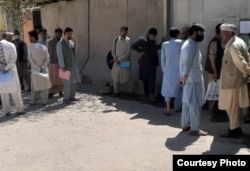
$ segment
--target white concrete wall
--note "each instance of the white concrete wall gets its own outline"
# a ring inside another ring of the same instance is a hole
[[[54,29],[59,26],[63,28],[68,26],[73,28],[78,42],[78,48],[77,52],[79,60],[79,68],[88,57],[88,50],[89,48],[89,60],[83,71],[84,74],[89,76],[95,82],[102,82],[111,81],[110,74],[107,68],[106,61],[106,57],[107,53],[111,47],[111,44],[114,38],[119,35],[119,30],[122,25],[126,25],[130,28],[128,36],[134,41],[138,40],[138,36],[146,32],[151,27],[156,27],[159,32],[157,41],[160,43],[162,37],[166,35],[167,25],[166,27],[167,15],[167,0],[90,0],[90,16],[88,17],[88,0],[75,0],[71,1],[64,1],[47,5],[41,8],[42,20],[43,25],[47,28],[50,35],[54,35]],[[231,22],[239,26],[239,20],[244,19],[250,19],[250,0],[172,0],[171,13],[170,17],[172,21],[170,26],[177,26],[181,28],[182,26],[189,25],[194,22],[198,22],[204,24],[206,28],[205,39],[201,46],[204,59],[206,57],[207,45],[210,39],[214,36],[216,23],[225,22]],[[138,80],[138,66],[137,62],[139,57],[138,53],[132,52],[132,76],[134,80]],[[162,74],[159,65],[157,83],[160,84],[162,78]],[[90,24],[90,31],[88,32],[88,18]],[[247,36],[240,35],[243,39],[247,40]],[[90,38],[89,41],[90,45],[88,48],[88,34]]]
[[[181,27],[184,25],[189,25],[194,22],[198,22],[204,24],[206,28],[205,39],[201,46],[204,58],[206,57],[207,50],[207,46],[210,40],[215,34],[215,28],[218,23],[225,22],[235,23],[238,28],[239,26],[239,21],[246,19],[250,20],[250,0],[188,0],[190,1],[184,0],[172,0],[172,17],[173,15],[172,21],[172,25],[175,26]],[[246,41],[248,37],[245,35],[238,35]]]
[[[91,78],[95,82],[99,82],[112,81],[106,63],[106,55],[110,48],[114,38],[119,35],[120,27],[126,24],[129,28],[129,32],[128,36],[132,38],[132,42],[137,41],[139,36],[147,31],[151,27],[156,27],[158,30],[158,43],[160,43],[161,39],[166,33],[166,19],[165,15],[166,7],[166,0],[109,0],[90,0],[90,30],[89,34],[90,38],[89,56],[89,60],[83,73]],[[79,68],[88,57],[88,0],[76,0],[72,1],[55,3],[41,7],[42,21],[43,26],[47,28],[49,34],[54,35],[54,29],[59,26],[63,28],[68,26],[73,28],[78,42],[78,48],[77,52],[79,59]],[[133,52],[132,55],[132,75],[134,80],[138,80],[138,62],[139,57],[137,53]],[[159,66],[158,83],[160,85],[161,77],[161,72]]]

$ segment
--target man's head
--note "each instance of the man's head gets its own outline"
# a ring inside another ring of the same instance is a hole
[[[190,28],[190,32],[189,30],[190,35],[194,41],[198,42],[202,42],[204,38],[205,27],[201,24],[197,23],[194,23]]]
[[[14,30],[14,34],[13,39],[15,40],[20,38],[20,34],[19,30]]]
[[[120,36],[124,38],[125,38],[128,32],[128,27],[126,26],[122,26],[120,29]]]
[[[189,36],[189,30],[190,28],[186,26],[182,28],[180,35],[180,39],[183,40],[187,40]]]
[[[47,30],[45,28],[41,28],[39,32],[39,34],[42,40],[46,40],[47,38]]]
[[[13,34],[14,33],[8,32],[3,32],[2,34],[2,38],[10,42],[12,42]]]
[[[41,25],[37,25],[35,28],[35,29],[39,34],[40,30],[41,29],[44,27]]]
[[[151,28],[148,30],[148,34],[147,35],[150,40],[155,40],[156,37],[158,32],[156,28]]]
[[[215,29],[216,35],[220,35],[221,31],[220,26],[224,23],[221,23],[217,24]]]
[[[31,43],[36,43],[38,40],[38,32],[35,30],[28,32],[29,36],[29,39]]]
[[[225,23],[220,26],[221,32],[220,36],[221,35],[222,42],[224,45],[228,43],[227,42],[235,35],[236,30],[236,26],[233,24]]]
[[[55,38],[58,40],[60,40],[62,36],[63,30],[61,28],[57,28],[56,30],[55,28]]]
[[[64,38],[68,40],[72,40],[71,39],[73,35],[73,29],[68,27],[66,29],[65,27],[64,34]]]
[[[176,27],[171,27],[169,33],[171,38],[178,38],[180,34],[180,30]]]

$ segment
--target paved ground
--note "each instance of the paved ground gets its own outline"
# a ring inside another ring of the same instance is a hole
[[[3,115],[0,116],[0,171],[106,171],[172,171],[172,154],[250,154],[249,144],[250,138],[250,124],[245,124],[243,128],[246,134],[244,138],[238,141],[234,141],[220,138],[219,134],[225,131],[229,125],[225,122],[210,122],[210,115],[203,111],[201,118],[202,129],[208,132],[210,136],[202,137],[194,137],[180,131],[180,114],[176,113],[169,117],[165,116],[163,113],[164,108],[156,105],[143,104],[139,101],[129,100],[124,100],[124,98],[115,98],[108,96],[96,96],[91,86],[81,85],[77,96],[80,98],[80,102],[67,106],[61,104],[62,99],[56,98],[50,100],[50,105],[43,107],[32,107],[26,106],[27,114],[22,116],[12,116],[8,119]],[[29,102],[27,94],[23,94],[25,105]]]

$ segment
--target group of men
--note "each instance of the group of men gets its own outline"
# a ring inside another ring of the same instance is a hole
[[[116,97],[119,95],[119,86],[130,79],[130,72],[131,67],[123,67],[118,65],[124,61],[130,61],[130,56],[131,48],[141,54],[139,61],[139,79],[143,81],[144,90],[145,94],[150,100],[154,100],[156,74],[156,67],[159,65],[158,54],[157,50],[161,49],[161,66],[163,73],[163,77],[161,93],[165,99],[166,105],[165,115],[171,115],[170,108],[171,99],[175,97],[175,112],[182,111],[181,120],[182,131],[189,131],[190,135],[199,136],[208,134],[200,129],[200,116],[202,107],[206,102],[205,96],[206,90],[203,75],[203,67],[202,56],[198,44],[204,40],[205,27],[201,24],[197,23],[193,23],[190,27],[185,27],[180,31],[177,27],[172,27],[169,33],[171,39],[157,46],[155,39],[158,31],[154,28],[149,29],[147,34],[139,38],[139,40],[132,44],[130,38],[126,36],[128,31],[126,26],[121,27],[120,32],[120,36],[113,41],[112,48],[112,54],[114,58],[114,65],[111,71],[111,74],[114,81],[114,93]],[[225,134],[221,134],[222,137],[229,138],[240,138],[243,134],[241,126],[244,122],[243,109],[249,107],[249,94],[247,84],[248,78],[250,74],[250,69],[248,48],[245,42],[240,38],[236,36],[237,29],[235,25],[227,23],[220,23],[215,28],[216,35],[209,43],[206,63],[205,68],[208,74],[208,81],[220,79],[220,88],[219,99],[217,103],[213,101],[209,101],[209,109],[215,113],[219,110],[226,111],[229,119],[229,128]]]
[[[218,104],[218,109],[226,111],[229,119],[229,128],[225,134],[221,134],[221,137],[230,138],[240,138],[243,134],[241,126],[244,122],[243,108],[249,108],[249,95],[247,83],[250,73],[250,69],[248,48],[245,42],[240,38],[236,36],[236,26],[228,23],[221,23],[216,26],[216,36],[209,42],[208,51],[205,69],[208,73],[208,81],[220,79],[220,86]],[[205,95],[206,91],[204,83],[202,61],[199,43],[203,41],[204,37],[205,27],[195,22],[189,29],[190,36],[183,44],[179,39],[178,41],[176,34],[179,33],[175,28],[171,28],[170,31],[171,40],[163,43],[161,56],[164,68],[169,68],[169,70],[164,72],[163,76],[166,81],[163,81],[162,89],[162,93],[168,103],[170,97],[174,97],[178,99],[178,92],[183,91],[182,96],[182,108],[181,125],[183,131],[189,131],[190,135],[207,135],[207,133],[200,130],[200,115],[202,106],[206,103]],[[216,103],[213,101],[209,101],[209,109],[216,112]],[[167,105],[167,114],[170,108]]]
[[[3,32],[3,38],[0,42],[0,92],[3,109],[6,116],[11,116],[10,94],[11,95],[17,110],[17,114],[20,115],[25,114],[21,93],[25,88],[24,80],[26,81],[27,91],[31,91],[30,105],[32,106],[40,104],[43,106],[47,105],[48,99],[53,97],[57,90],[59,97],[63,97],[63,104],[69,104],[74,101],[79,101],[79,99],[75,98],[76,92],[76,85],[81,81],[79,72],[76,61],[76,55],[75,51],[76,45],[73,35],[73,29],[67,27],[64,31],[60,28],[55,29],[55,36],[48,40],[47,31],[45,28],[29,31],[29,39],[32,44],[28,48],[24,41],[20,39],[20,32],[17,30],[14,31],[14,35],[8,32]]]

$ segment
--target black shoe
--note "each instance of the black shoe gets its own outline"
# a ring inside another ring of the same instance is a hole
[[[220,135],[221,137],[226,138],[230,138],[237,139],[242,137],[243,133],[240,127],[232,130],[230,130],[226,133]]]
[[[167,116],[171,116],[171,113],[166,111],[163,113]]]
[[[63,97],[64,96],[62,92],[59,92],[59,97]]]
[[[50,93],[49,92],[48,98],[50,98],[48,99],[53,98],[54,95]]]
[[[81,101],[79,99],[75,98],[70,98],[70,101]]]
[[[115,97],[119,97],[120,95],[120,93],[114,93],[113,97],[114,96]]]
[[[10,117],[11,113],[9,112],[8,111],[5,115],[7,116],[5,117]]]
[[[63,101],[64,102],[62,103],[67,105],[71,103],[71,101],[69,100],[64,99]]]
[[[15,114],[19,115],[23,115],[27,112],[21,111],[23,112],[18,112]]]
[[[30,106],[36,106],[38,104],[34,103],[30,103]]]

